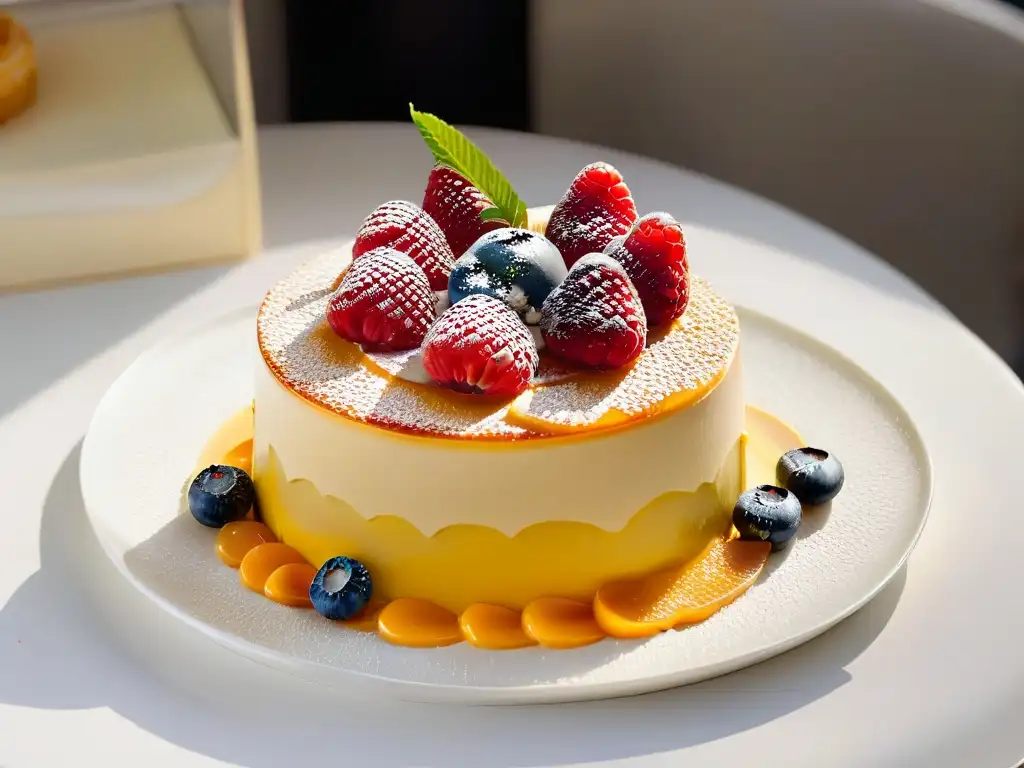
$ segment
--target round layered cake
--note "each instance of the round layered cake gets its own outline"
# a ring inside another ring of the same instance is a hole
[[[328,306],[353,258],[347,246],[312,260],[269,290],[258,316],[253,472],[262,518],[280,540],[297,549],[315,568],[339,554],[359,559],[373,574],[374,594],[385,600],[421,598],[456,612],[480,602],[520,609],[538,597],[565,597],[589,602],[602,584],[643,575],[690,560],[729,530],[733,504],[744,487],[744,411],[737,313],[704,281],[692,279],[685,314],[648,333],[644,348],[629,364],[610,370],[581,370],[542,349],[529,387],[509,398],[466,393],[437,385],[423,374],[422,351],[372,352],[340,337],[327,321]],[[544,232],[550,208],[529,211],[531,230]]]
[[[214,549],[247,588],[283,605],[312,608],[326,620],[403,647],[432,648],[464,642],[489,650],[577,648],[609,638],[642,638],[702,622],[743,595],[759,578],[770,556],[794,542],[806,506],[826,505],[843,487],[844,469],[827,451],[805,446],[793,430],[744,406],[738,314],[708,283],[691,275],[683,226],[672,214],[656,209],[641,214],[620,172],[602,161],[581,168],[554,207],[528,209],[508,180],[468,138],[435,116],[409,109],[434,159],[421,204],[391,199],[371,209],[349,245],[323,253],[271,288],[258,312],[254,402],[223,425],[208,443],[186,496],[192,516],[217,532]],[[748,489],[747,453],[757,485]]]

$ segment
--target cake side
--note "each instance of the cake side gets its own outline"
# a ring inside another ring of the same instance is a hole
[[[315,406],[282,385],[260,360],[256,366],[255,454],[257,481],[272,451],[287,480],[310,480],[320,493],[342,499],[367,520],[389,515],[403,518],[428,537],[455,523],[484,525],[510,536],[535,523],[554,520],[572,520],[591,524],[610,532],[621,530],[638,510],[662,493],[696,491],[703,483],[715,483],[745,428],[741,362],[737,354],[715,389],[694,405],[608,431],[540,440],[482,442],[413,436],[355,421]],[[313,532],[329,524],[311,518],[304,526]],[[301,508],[289,514],[307,514]]]
[[[267,369],[257,374],[254,453],[254,471],[261,516],[279,538],[317,567],[341,551],[359,559],[374,573],[376,594],[388,599],[415,596],[457,612],[478,601],[518,608],[545,594],[588,600],[604,582],[641,575],[690,559],[729,528],[732,501],[742,491],[744,410],[740,364],[737,356],[718,386],[697,405],[594,436],[498,443],[412,437],[328,413],[285,389]]]

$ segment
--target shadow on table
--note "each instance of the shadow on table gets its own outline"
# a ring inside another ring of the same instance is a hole
[[[222,631],[271,653],[281,653],[309,659],[325,667],[355,666],[349,659],[374,648],[373,662],[358,666],[363,673],[387,677],[400,670],[408,680],[418,682],[434,679],[436,666],[443,665],[453,685],[472,681],[480,685],[494,684],[492,665],[480,662],[481,651],[465,643],[436,651],[444,656],[430,664],[408,664],[408,650],[377,641],[372,634],[350,632],[331,626],[312,610],[299,610],[277,605],[260,595],[250,593],[239,584],[237,571],[226,568],[213,553],[215,532],[197,524],[186,509],[151,536],[123,554],[125,566],[135,579],[172,604],[180,607],[204,627]],[[534,647],[505,654],[505,663],[515,666],[525,676],[544,682],[582,675],[636,649],[636,643],[608,641],[594,644],[569,655]],[[345,685],[350,679],[342,678],[334,684]]]
[[[267,670],[213,645],[156,608],[120,579],[103,555],[87,520],[79,488],[78,446],[59,470],[44,505],[40,538],[41,566],[12,596],[0,613],[0,703],[57,710],[106,707],[160,738],[185,749],[234,764],[265,768],[312,760],[360,760],[374,766],[434,765],[541,766],[584,763],[665,752],[719,739],[759,726],[810,704],[852,679],[844,668],[873,642],[892,616],[905,583],[904,571],[869,605],[817,641],[740,673],[681,689],[627,699],[553,707],[494,707],[464,708],[339,699],[334,692]],[[120,629],[110,632],[114,613],[120,615]]]
[[[232,265],[216,266],[106,281],[7,295],[0,302],[0,327],[11,331],[0,335],[0,360],[5,361],[0,379],[0,417],[12,412],[32,396],[51,385],[82,364],[122,341],[126,335],[148,324],[172,307],[228,272]]]

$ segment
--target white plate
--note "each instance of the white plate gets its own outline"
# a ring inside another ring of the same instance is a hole
[[[813,444],[825,446],[843,460],[847,473],[846,487],[827,515],[808,516],[797,541],[786,554],[777,557],[747,595],[698,626],[640,641],[605,641],[578,650],[487,652],[465,644],[430,650],[395,648],[371,634],[340,630],[312,612],[283,607],[241,587],[236,572],[224,566],[213,552],[214,531],[197,525],[181,506],[181,494],[204,442],[221,421],[250,401],[255,312],[252,308],[160,344],[139,358],[115,383],[99,405],[83,445],[81,467],[83,497],[98,538],[118,569],[137,587],[172,614],[242,654],[314,681],[374,690],[408,700],[507,703],[571,701],[634,694],[695,682],[760,662],[812,638],[862,606],[889,581],[906,559],[924,525],[932,488],[927,454],[903,409],[876,383],[841,356],[806,336],[753,312],[741,312],[748,400],[795,426]]]

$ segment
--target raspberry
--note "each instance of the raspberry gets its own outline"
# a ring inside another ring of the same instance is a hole
[[[338,335],[362,347],[366,351],[399,351],[418,347],[435,319],[435,296],[424,272],[409,256],[390,248],[383,247],[369,251],[353,261],[336,292],[330,298],[327,310],[327,322]]]
[[[527,388],[539,364],[539,357],[533,337],[518,315],[502,301],[484,294],[472,294],[455,304],[441,316],[430,330],[423,344],[423,365],[429,375],[438,383],[461,392],[505,396],[515,396]]]
[[[637,290],[643,305],[649,327],[653,328],[676,319],[684,313],[689,300],[689,271],[684,237],[679,223],[669,213],[649,213],[637,221],[622,243],[612,243],[605,252],[622,264]]]
[[[495,207],[493,202],[463,176],[447,166],[437,165],[430,173],[422,207],[434,220],[444,233],[455,259],[459,258],[479,237],[487,232],[509,226],[509,223],[499,220],[484,221],[479,217],[482,211]]]
[[[589,253],[603,251],[612,238],[626,233],[637,218],[637,210],[630,192],[619,172],[609,164],[599,162],[587,166],[580,171],[565,194],[552,211],[545,233],[560,251],[567,267],[571,268],[577,260]]]
[[[379,247],[389,247],[410,256],[426,273],[432,289],[436,291],[446,290],[448,278],[454,263],[454,257],[443,233],[434,220],[420,207],[408,201],[398,200],[384,203],[376,208],[362,223],[353,246],[353,258],[357,258],[367,252]]]
[[[592,368],[616,368],[626,364],[638,356],[646,345],[647,325],[639,295],[622,266],[612,258],[601,254],[590,254],[577,261],[564,281],[549,295],[542,308],[540,327],[547,348],[557,356],[571,363]]]

